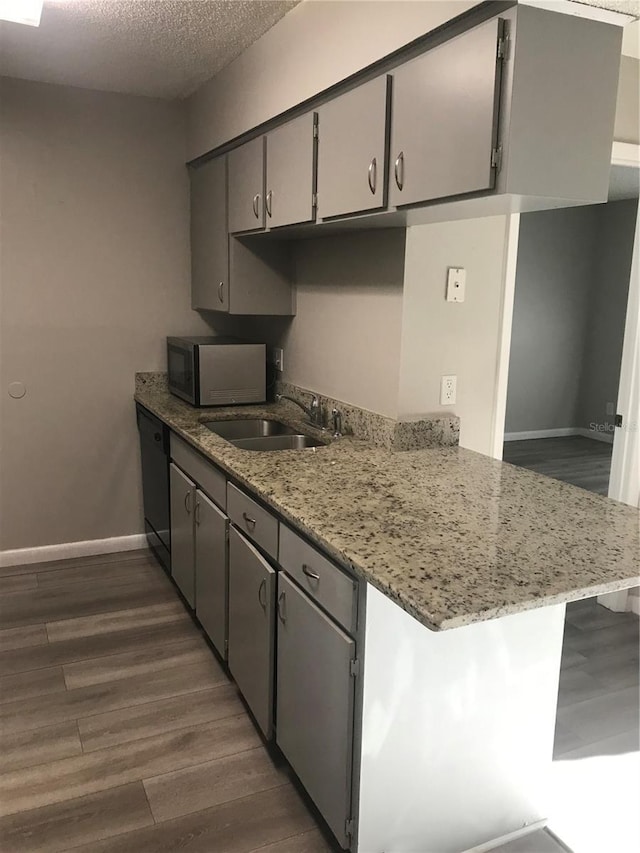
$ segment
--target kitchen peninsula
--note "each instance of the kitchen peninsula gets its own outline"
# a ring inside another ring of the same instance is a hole
[[[359,590],[357,626],[353,633],[354,659],[353,724],[347,742],[349,751],[346,823],[341,826],[302,778],[340,843],[357,853],[453,852],[516,836],[545,823],[545,785],[551,762],[565,602],[635,585],[639,558],[638,514],[628,507],[457,447],[440,447],[396,453],[348,436],[312,450],[256,453],[238,449],[204,426],[204,422],[245,418],[281,419],[301,426],[298,409],[286,403],[199,411],[169,395],[161,376],[138,375],[135,400],[170,427],[173,435],[211,463],[232,485],[279,520],[282,564],[283,531],[298,537],[353,578]],[[304,648],[308,669],[314,670],[315,648]],[[318,723],[331,708],[317,707]]]

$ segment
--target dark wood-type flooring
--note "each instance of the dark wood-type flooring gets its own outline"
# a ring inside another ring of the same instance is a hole
[[[603,495],[608,494],[612,449],[611,444],[580,436],[564,437],[505,442],[503,449],[503,461],[507,462]]]
[[[166,576],[147,552],[130,553],[0,569],[0,849],[5,853],[179,853],[327,853],[335,849],[315,812],[280,758],[265,748],[238,695]],[[637,728],[637,638],[637,619],[610,613],[592,603],[569,606],[555,754],[566,755],[582,750],[627,748]],[[500,853],[544,853],[562,850],[545,831],[500,848]]]

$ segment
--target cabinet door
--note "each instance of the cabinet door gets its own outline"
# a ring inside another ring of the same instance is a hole
[[[266,162],[267,190],[266,199],[267,225],[273,228],[286,225],[311,221],[314,217],[313,195],[315,190],[315,146],[314,129],[315,117],[312,112],[291,121],[269,133],[266,142]]]
[[[226,658],[227,622],[227,534],[228,518],[202,491],[196,490],[195,522],[196,526],[195,565],[196,602],[196,614],[200,623],[221,657]]]
[[[229,223],[229,233],[262,230],[265,224],[264,199],[264,137],[261,136],[231,151],[228,155]]]
[[[228,659],[229,669],[265,737],[271,738],[273,721],[274,612],[275,572],[259,552],[232,527],[229,531],[229,604]]]
[[[492,166],[492,152],[496,139],[499,75],[497,48],[501,21],[493,19],[429,51],[423,56],[399,68],[393,75],[393,97],[390,166],[390,204],[398,206],[488,189],[494,186],[495,170]]]
[[[390,77],[383,76],[334,99],[319,108],[318,131],[318,215],[322,219],[381,208],[386,205],[387,149],[387,124],[389,101]]]
[[[195,608],[195,551],[193,513],[195,502],[195,484],[181,470],[171,463],[170,468],[171,539],[171,574],[176,584],[191,607]]]
[[[350,666],[355,654],[355,643],[281,572],[278,577],[277,710],[277,743],[342,846],[349,846],[344,823],[350,818],[354,684]]]
[[[226,156],[209,161],[200,167],[190,169],[191,241],[192,308],[225,311],[229,311],[229,264],[227,214],[227,173]]]

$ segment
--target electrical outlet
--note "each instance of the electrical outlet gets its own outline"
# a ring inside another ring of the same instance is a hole
[[[273,350],[272,360],[274,365],[278,371],[283,371],[283,349],[276,346]]]
[[[446,297],[447,302],[464,302],[465,298],[466,280],[466,270],[463,268],[449,268],[448,271]]]
[[[440,405],[452,405],[456,403],[457,383],[457,375],[445,375],[441,377]]]

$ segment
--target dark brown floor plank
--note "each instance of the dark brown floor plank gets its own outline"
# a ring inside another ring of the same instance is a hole
[[[111,553],[91,556],[70,558],[54,561],[47,561],[36,563],[21,564],[10,566],[0,567],[0,577],[12,576],[22,574],[38,573],[48,571],[55,571],[70,567],[108,564],[113,563],[119,563],[134,562],[148,558],[151,553],[147,548],[133,551]]]
[[[153,673],[147,676],[94,685],[76,690],[68,690],[48,696],[46,704],[37,699],[9,701],[0,705],[0,731],[6,733],[29,730],[58,722],[66,721],[155,701],[162,698],[193,692],[228,681],[227,677],[213,657],[205,663]]]
[[[154,824],[141,782],[136,782],[95,794],[6,817],[0,819],[0,843],[5,853],[51,853],[82,844],[92,844],[115,834],[137,830]]]
[[[159,824],[154,827],[113,838],[103,842],[78,848],[74,853],[247,853],[265,845],[300,834],[313,828],[314,821],[297,791],[290,784],[276,788],[184,817]]]
[[[234,684],[226,683],[209,689],[167,698],[120,710],[79,719],[78,724],[82,745],[85,752],[117,745],[186,727],[194,726],[242,713],[244,708]]]
[[[206,664],[212,653],[201,636],[197,634],[179,642],[158,643],[157,647],[147,648],[71,663],[63,667],[66,686],[70,690],[120,680],[124,678],[130,679],[173,668],[189,666],[200,663]]]
[[[141,629],[153,625],[159,625],[190,618],[182,602],[176,598],[162,604],[145,606],[101,613],[88,616],[46,623],[46,632],[50,642],[56,642],[91,637],[101,634]]]
[[[255,848],[251,853],[330,853],[342,850],[335,843],[331,844],[318,829],[313,829],[302,834],[293,836],[283,840]]]
[[[38,588],[46,589],[69,584],[82,583],[86,584],[110,582],[119,582],[123,579],[154,577],[160,570],[153,556],[149,556],[138,560],[119,563],[113,562],[101,565],[77,566],[51,571],[40,572],[35,575]]]
[[[256,748],[151,778],[144,778],[143,782],[154,820],[158,822],[169,820],[280,786],[289,782],[289,778],[282,765],[276,765],[261,743]]]
[[[6,772],[62,759],[83,753],[77,725],[75,721],[70,721],[29,731],[0,736],[0,768],[2,772]]]
[[[0,630],[0,653],[12,650],[44,645],[48,644],[48,635],[44,623],[15,628],[11,628]]]
[[[0,653],[0,676],[48,667],[70,664],[81,661],[132,652],[157,651],[163,647],[188,640],[196,640],[203,644],[200,633],[190,618],[184,613],[182,619],[169,623],[144,627],[111,633],[106,633],[76,639],[50,643],[46,645],[31,647]]]
[[[177,593],[167,578],[151,577],[126,581],[122,578],[115,582],[88,584],[77,584],[3,595],[0,599],[0,623],[6,628],[92,615],[112,611],[158,604],[174,601]]]
[[[11,704],[28,700],[43,705],[41,697],[66,691],[66,687],[62,667],[52,667],[47,669],[43,669],[6,676],[0,678],[0,705],[5,706]],[[0,731],[2,731],[2,717],[0,713]]]
[[[199,726],[152,737],[35,767],[0,774],[0,813],[7,815],[73,799],[138,780],[158,775],[254,748],[262,744],[257,732],[246,713]]]
[[[503,457],[504,461],[603,495],[607,495],[610,473],[612,448],[611,444],[580,436],[564,437],[505,442],[503,448]]]
[[[23,574],[14,576],[0,577],[0,595],[13,592],[33,590],[37,588],[37,580],[35,574]]]

